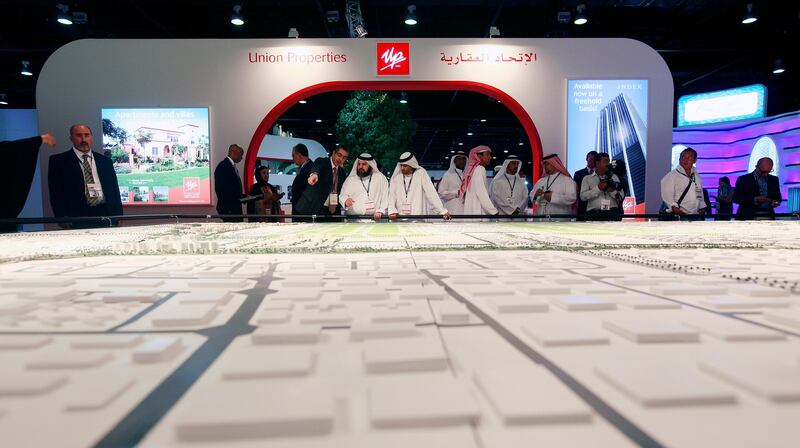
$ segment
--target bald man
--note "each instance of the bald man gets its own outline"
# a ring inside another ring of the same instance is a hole
[[[93,150],[93,136],[90,128],[82,123],[71,126],[69,138],[73,147],[62,153],[51,156],[49,160],[48,179],[50,202],[55,217],[84,217],[119,216],[123,214],[121,199],[117,178],[111,159]],[[108,226],[108,222],[96,221],[66,223],[58,224],[63,228],[84,228]]]
[[[215,169],[214,174],[214,187],[217,198],[216,209],[219,215],[242,215],[242,205],[240,201],[244,196],[242,180],[236,165],[241,162],[244,154],[243,148],[235,143],[229,146],[227,157],[220,162]],[[242,222],[244,218],[238,217],[228,217],[223,219],[224,222]]]
[[[736,216],[736,220],[763,219],[774,219],[775,210],[782,202],[782,196],[778,177],[771,174],[773,170],[773,161],[765,156],[758,161],[753,172],[741,176],[737,179],[734,194],[734,202],[739,204]]]

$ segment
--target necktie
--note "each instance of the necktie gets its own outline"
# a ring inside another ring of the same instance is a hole
[[[88,206],[95,206],[99,203],[100,199],[98,196],[92,197],[89,193],[89,189],[88,184],[95,184],[92,172],[91,166],[88,155],[84,154],[82,157],[83,161],[82,165],[85,184],[85,193]]]
[[[338,167],[334,166],[332,172],[333,177],[331,194],[337,194],[338,174],[338,170],[337,172]],[[331,214],[335,213],[337,205],[338,204],[329,202],[329,206],[328,207]]]

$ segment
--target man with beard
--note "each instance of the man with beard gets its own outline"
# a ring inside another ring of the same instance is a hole
[[[437,214],[442,216],[445,220],[451,219],[451,215],[443,205],[426,170],[420,166],[415,157],[409,152],[404,152],[399,158],[390,182],[388,211],[390,219],[396,219],[400,216]]]
[[[458,192],[463,180],[463,172],[466,165],[466,154],[462,151],[458,151],[451,157],[449,169],[444,174],[439,183],[437,190],[443,202],[444,207],[453,214],[458,215],[463,213],[463,203],[458,197]]]
[[[368,153],[362,153],[358,157],[349,175],[343,183],[338,202],[344,207],[346,215],[371,215],[376,222],[386,213],[388,206],[388,197],[389,183],[385,176],[379,171],[375,159]]]
[[[527,206],[528,192],[524,182],[519,175],[521,163],[518,157],[511,155],[504,162],[498,174],[495,175],[489,187],[490,196],[493,202],[500,213],[504,215],[518,215],[524,212]]]

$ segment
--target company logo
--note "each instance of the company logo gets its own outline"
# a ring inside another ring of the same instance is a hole
[[[635,213],[635,206],[636,206],[634,197],[625,197],[623,203],[623,212],[626,214],[631,214]]]
[[[377,42],[377,75],[410,75],[410,43],[406,42]]]
[[[200,182],[199,178],[195,177],[185,177],[183,180],[183,184],[184,198],[191,199],[200,199],[200,187],[199,189]]]

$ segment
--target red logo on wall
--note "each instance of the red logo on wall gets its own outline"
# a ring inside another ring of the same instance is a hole
[[[377,42],[377,75],[410,75],[410,43],[406,42]]]

